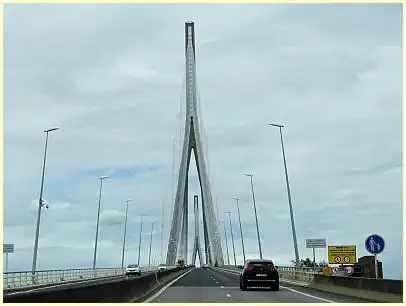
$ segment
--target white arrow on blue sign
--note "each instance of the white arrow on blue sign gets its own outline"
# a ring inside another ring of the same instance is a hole
[[[385,247],[385,243],[384,239],[380,236],[376,234],[371,234],[373,235],[368,236],[365,241],[365,247],[368,252],[375,255],[382,253]]]

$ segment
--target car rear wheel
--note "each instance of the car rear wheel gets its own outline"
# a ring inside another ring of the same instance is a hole
[[[248,290],[247,289],[247,283],[244,281],[243,280],[241,284],[240,287],[241,285],[241,290],[244,291]]]
[[[274,291],[279,291],[279,283],[276,284],[271,286],[271,290]]]

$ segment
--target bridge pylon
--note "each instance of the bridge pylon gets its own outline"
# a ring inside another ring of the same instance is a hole
[[[223,255],[220,235],[213,204],[208,172],[201,135],[202,132],[199,123],[196,84],[196,61],[195,30],[193,22],[185,22],[185,35],[186,89],[186,109],[185,128],[177,186],[167,253],[166,265],[174,265],[178,256],[183,257],[187,265],[188,227],[188,174],[192,150],[194,154],[200,183],[204,234],[204,242],[206,258],[206,263],[212,265],[216,262],[223,265]]]

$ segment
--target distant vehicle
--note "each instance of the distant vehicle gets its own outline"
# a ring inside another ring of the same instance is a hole
[[[167,269],[166,264],[160,264],[158,268],[159,271],[166,271]]]
[[[141,276],[141,270],[138,266],[138,265],[131,264],[126,267],[126,276],[136,275]]]
[[[279,291],[279,273],[277,268],[271,260],[263,259],[256,259],[254,260],[247,260],[240,274],[240,289],[244,291],[249,287],[268,287],[272,290]]]
[[[205,268],[209,268],[209,265],[207,264],[203,264],[202,267]]]
[[[215,267],[218,267],[218,261],[215,261]]]
[[[177,263],[177,267],[184,268],[185,263],[184,260],[185,259],[179,258],[178,257]]]

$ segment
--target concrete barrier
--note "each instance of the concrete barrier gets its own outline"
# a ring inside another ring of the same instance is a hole
[[[380,279],[349,277],[319,275],[315,275],[313,280],[307,287],[319,290],[333,293],[343,295],[361,298],[378,302],[390,302],[403,303],[403,280]]]
[[[189,269],[183,269],[177,268],[169,270],[150,274],[137,278],[125,278],[97,284],[85,285],[87,284],[73,284],[69,287],[56,286],[30,291],[14,293],[15,294],[4,295],[3,302],[24,303],[33,303],[37,302],[42,303],[46,302],[55,303],[74,303],[115,302],[135,302],[142,299],[151,292],[159,288],[171,280],[177,277]]]

